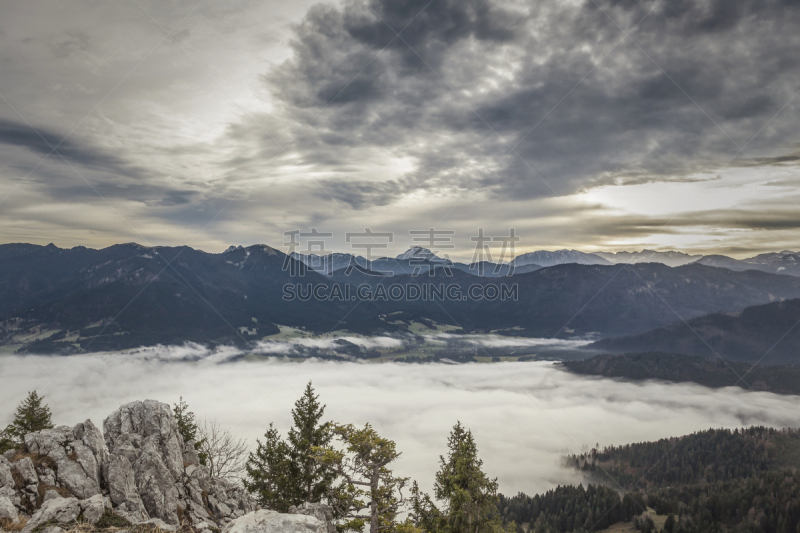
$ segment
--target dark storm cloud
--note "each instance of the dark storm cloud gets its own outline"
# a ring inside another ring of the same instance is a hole
[[[316,192],[317,196],[323,199],[330,198],[338,202],[344,203],[355,209],[359,209],[366,206],[382,206],[391,202],[394,198],[393,194],[397,187],[397,183],[393,181],[380,184],[364,181],[342,180],[326,180]]]
[[[70,139],[64,139],[66,135],[44,128],[38,127],[34,129],[26,124],[0,118],[0,143],[25,148],[38,155],[58,160],[62,157],[69,162],[89,169],[106,171],[118,175],[138,178],[141,174],[141,170],[130,165],[124,159],[97,148],[87,145],[83,145]]]
[[[783,166],[795,164],[800,162],[800,151],[795,151],[797,152],[767,157],[756,157],[738,160],[737,163],[741,166],[745,166],[750,167],[770,165],[773,166]]]
[[[36,156],[45,159],[42,165],[40,159],[10,157],[6,163],[25,175],[33,170],[35,174],[30,178],[46,186],[40,192],[47,197],[61,201],[66,200],[76,202],[95,200],[99,197],[106,200],[119,199],[138,202],[155,207],[174,207],[188,204],[196,197],[197,192],[180,185],[170,186],[157,171],[147,170],[101,148],[64,138],[64,134],[44,128],[32,128],[26,124],[0,118],[0,144],[23,148]]]
[[[349,203],[355,207],[421,189],[463,188],[491,190],[498,198],[521,198],[571,194],[597,185],[685,179],[693,173],[712,172],[737,158],[771,164],[762,150],[790,149],[800,138],[800,123],[796,119],[797,101],[788,102],[800,84],[800,2],[783,0],[634,2],[625,0],[589,0],[578,6],[552,2],[521,6],[485,1],[372,0],[347,2],[340,8],[321,4],[311,9],[295,30],[292,58],[267,76],[270,87],[287,119],[306,128],[298,140],[298,151],[306,164],[350,164],[372,147],[416,160],[417,169],[401,178],[375,182],[362,194],[355,185],[345,192],[362,195]],[[768,126],[752,138],[777,113]]]

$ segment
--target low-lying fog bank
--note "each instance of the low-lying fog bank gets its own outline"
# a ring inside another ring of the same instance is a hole
[[[156,348],[133,354],[93,355],[66,357],[0,356],[0,425],[10,422],[13,410],[26,392],[35,389],[46,395],[55,423],[74,424],[88,417],[99,424],[116,406],[129,401],[148,398],[174,403],[181,394],[198,416],[215,419],[254,444],[271,420],[284,434],[290,424],[290,409],[309,379],[327,406],[327,417],[339,422],[372,423],[383,436],[395,440],[403,455],[397,465],[398,473],[415,478],[428,491],[451,426],[459,419],[474,432],[488,474],[499,477],[500,489],[505,494],[542,492],[556,485],[581,481],[577,475],[558,466],[563,452],[577,452],[586,447],[657,439],[714,427],[731,427],[760,424],[783,427],[800,425],[797,397],[748,392],[735,388],[713,390],[691,384],[625,383],[568,374],[545,362],[448,365],[370,364],[312,361],[297,363],[275,360],[254,362],[237,360],[234,348],[212,352],[192,346]]]

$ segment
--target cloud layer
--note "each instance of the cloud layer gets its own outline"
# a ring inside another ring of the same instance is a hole
[[[363,189],[349,177],[331,180],[335,197],[343,186],[342,200],[358,208],[367,200],[380,205],[401,194],[442,189],[485,189],[500,199],[566,195],[602,184],[682,179],[764,151],[781,157],[800,134],[790,112],[770,121],[791,99],[798,83],[797,33],[800,11],[794,3],[781,1],[757,2],[626,2],[589,0],[579,3],[500,3],[483,0],[406,1],[372,0],[312,8],[295,30],[292,58],[272,73],[267,82],[292,123],[314,125],[299,134],[302,160],[309,165],[352,165],[355,151],[364,154],[389,152],[414,161],[415,170]],[[767,132],[748,142],[769,121]]]
[[[309,362],[303,363],[230,361],[236,350],[211,351],[192,346],[161,348],[137,354],[63,357],[0,357],[2,381],[0,424],[10,421],[12,409],[30,389],[44,393],[58,423],[74,424],[89,417],[98,423],[121,403],[148,398],[174,403],[181,394],[198,415],[212,418],[254,443],[271,421],[285,434],[291,422],[290,409],[308,380],[312,380],[332,420],[362,424],[370,421],[382,435],[395,440],[403,453],[396,470],[419,481],[424,490],[430,490],[439,455],[444,453],[448,430],[458,420],[473,430],[488,474],[499,477],[500,489],[506,494],[542,492],[558,484],[579,482],[577,475],[558,466],[563,452],[579,452],[585,447],[650,440],[710,428],[762,424],[777,426],[800,426],[795,397],[749,392],[734,388],[711,390],[699,386],[656,383],[638,384],[586,378],[562,372],[548,363],[507,363],[487,365],[412,365]],[[196,362],[181,361],[188,356]]]
[[[0,7],[0,61],[6,74],[0,82],[0,241],[96,245],[138,240],[144,244],[187,244],[221,252],[228,244],[281,243],[284,231],[312,226],[337,234],[332,246],[348,252],[343,233],[368,227],[407,236],[409,230],[435,226],[457,231],[455,258],[471,257],[470,240],[479,226],[496,233],[516,227],[524,249],[579,247],[594,250],[678,247],[693,251],[743,253],[796,247],[794,211],[800,203],[798,101],[800,7],[790,0],[727,2],[723,0],[529,2],[485,0],[347,0],[331,3],[236,0],[222,5],[186,1],[98,6],[86,0],[66,8],[53,0],[34,1]],[[395,239],[390,254],[405,250],[411,239]]]

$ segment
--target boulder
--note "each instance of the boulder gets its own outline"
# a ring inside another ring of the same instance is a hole
[[[52,489],[46,491],[43,497],[43,502],[53,499],[62,497],[58,492]]]
[[[81,513],[83,520],[89,523],[94,524],[98,522],[105,512],[106,508],[110,508],[110,500],[98,494],[88,499],[80,501]]]
[[[312,516],[323,522],[326,526],[327,533],[336,533],[336,528],[333,522],[333,508],[328,505],[320,503],[315,503],[305,502],[297,506],[291,506],[288,513],[301,515]]]
[[[25,435],[25,443],[29,452],[49,457],[55,465],[54,475],[58,485],[65,487],[77,497],[84,499],[101,493],[102,479],[102,466],[107,458],[102,433],[89,419],[73,427],[63,426],[39,431]]]
[[[9,487],[14,487],[15,485],[13,478],[12,471],[12,466],[9,460],[3,456],[0,456],[0,488]]]
[[[4,496],[0,496],[0,520],[7,520],[13,523],[17,522],[18,518],[18,513],[16,507],[10,499]]]
[[[255,502],[243,486],[223,479],[212,479],[209,500],[216,515],[232,517],[238,517],[254,511],[258,508]],[[231,510],[229,514],[224,513],[226,508]]]
[[[283,514],[270,510],[259,510],[247,514],[232,521],[223,529],[223,533],[327,533],[326,524],[313,516],[293,514]]]
[[[149,525],[164,531],[174,532],[178,529],[176,526],[170,525],[157,518],[153,518],[148,520],[140,522],[135,523],[136,526],[145,526]]]
[[[81,512],[81,507],[78,498],[55,498],[43,503],[40,509],[36,511],[23,529],[21,533],[30,533],[36,528],[41,525],[51,521],[55,521],[62,524],[71,522],[78,518]]]
[[[23,457],[23,458],[13,463],[12,462],[12,467],[22,478],[26,487],[32,485],[36,486],[39,482],[35,467],[30,457]]]

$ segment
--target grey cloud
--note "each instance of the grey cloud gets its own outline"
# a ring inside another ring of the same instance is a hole
[[[284,119],[299,126],[312,123],[298,140],[297,151],[307,164],[346,165],[370,147],[413,158],[419,168],[406,176],[372,185],[369,197],[390,198],[419,189],[484,188],[502,199],[565,195],[599,185],[687,179],[694,173],[713,171],[729,163],[740,148],[789,100],[800,81],[800,10],[797,3],[780,0],[740,2],[685,0],[673,2],[588,1],[578,6],[550,2],[517,7],[511,3],[443,1],[427,5],[425,1],[353,0],[339,8],[325,5],[314,6],[294,31],[293,57],[266,77]],[[792,102],[738,155],[763,158],[764,148],[791,147],[800,137]],[[406,24],[403,40],[391,38]],[[639,25],[625,41],[622,36],[638,21]],[[527,163],[509,151],[514,147]],[[356,199],[354,207],[368,204]]]
[[[86,34],[78,32],[69,32],[67,36],[58,42],[52,45],[53,52],[57,57],[62,58],[67,57],[75,53],[86,52],[90,46],[90,39]]]
[[[622,444],[686,434],[700,427],[738,427],[746,425],[797,426],[800,422],[794,397],[744,391],[733,387],[713,390],[692,384],[630,383],[577,376],[559,370],[549,363],[517,363],[450,365],[376,364],[231,360],[243,353],[230,346],[211,350],[195,345],[146,348],[135,353],[64,357],[0,357],[0,374],[11,377],[0,390],[0,423],[9,422],[14,407],[30,389],[45,394],[56,424],[74,424],[91,417],[96,424],[122,403],[149,398],[172,403],[182,395],[198,416],[215,419],[254,445],[271,421],[284,434],[291,424],[290,409],[310,379],[326,406],[326,418],[342,423],[371,423],[382,436],[395,440],[402,455],[395,468],[398,475],[414,477],[426,491],[432,487],[438,456],[445,452],[447,435],[457,419],[473,431],[488,474],[499,477],[500,489],[504,494],[545,492],[558,484],[581,482],[575,472],[560,468],[559,459],[565,450],[575,453],[583,446]]]
[[[590,223],[601,235],[618,236],[640,236],[649,235],[655,232],[673,234],[705,228],[748,230],[793,230],[800,229],[800,219],[796,207],[774,207],[761,210],[720,209],[711,211],[691,211],[675,216],[641,216],[633,215],[609,219],[596,219]]]
[[[40,126],[34,128],[24,123],[0,118],[0,143],[10,145],[22,147],[36,154],[57,160],[63,157],[66,161],[95,170],[99,170],[130,177],[141,177],[142,170],[129,164],[123,159],[104,150],[80,143],[68,138],[64,141],[65,135]]]
[[[792,153],[785,153],[785,154],[767,157],[741,158],[737,160],[737,165],[745,167],[755,167],[768,165],[775,166],[782,166],[793,165],[800,161],[800,151],[796,151]]]
[[[324,200],[332,199],[346,204],[355,209],[370,206],[382,206],[392,202],[395,198],[394,193],[397,189],[397,182],[391,182],[377,183],[355,180],[336,179],[319,182],[319,187],[315,187],[314,192],[316,196]]]

